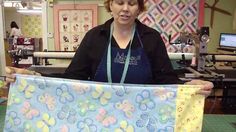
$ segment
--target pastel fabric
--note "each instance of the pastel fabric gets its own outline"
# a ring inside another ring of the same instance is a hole
[[[11,84],[5,121],[4,132],[12,131],[47,132],[51,131],[66,132],[72,132],[76,131],[85,132],[109,132],[113,131],[118,132],[138,132],[142,131],[153,132],[179,132],[188,131],[201,132],[202,124],[204,101],[204,97],[201,95],[195,94],[198,89],[199,91],[199,86],[183,85],[138,85],[124,84],[126,85],[73,80],[23,75],[16,75],[16,82]]]

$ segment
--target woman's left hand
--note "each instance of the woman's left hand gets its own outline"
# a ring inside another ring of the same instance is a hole
[[[187,82],[184,84],[191,85],[202,85],[201,89],[196,93],[206,96],[204,97],[206,97],[210,95],[212,90],[214,86],[212,82],[208,81],[198,80],[194,80]]]

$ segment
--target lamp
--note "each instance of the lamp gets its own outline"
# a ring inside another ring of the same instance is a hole
[[[201,27],[200,32],[200,39],[201,41],[206,43],[206,45],[209,41],[209,27]]]

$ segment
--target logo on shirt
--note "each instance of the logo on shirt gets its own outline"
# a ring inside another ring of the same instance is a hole
[[[123,53],[119,54],[121,53],[117,52],[116,57],[114,59],[114,63],[126,64],[125,63],[125,61],[127,56]],[[141,55],[136,55],[138,56],[132,56],[130,57],[130,61],[129,65],[138,65],[138,61],[141,60]]]

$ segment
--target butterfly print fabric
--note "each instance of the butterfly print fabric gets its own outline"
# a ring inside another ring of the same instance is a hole
[[[142,131],[149,132],[177,132],[188,131],[201,132],[202,124],[204,101],[204,97],[195,93],[201,88],[197,85],[149,85],[119,84],[114,84],[85,81],[34,76],[24,75],[16,75],[16,81],[10,86],[7,110],[5,120],[4,132],[13,131],[46,132],[52,132],[56,131],[71,132],[77,131],[84,132],[99,132],[103,131],[128,132],[138,132]]]

